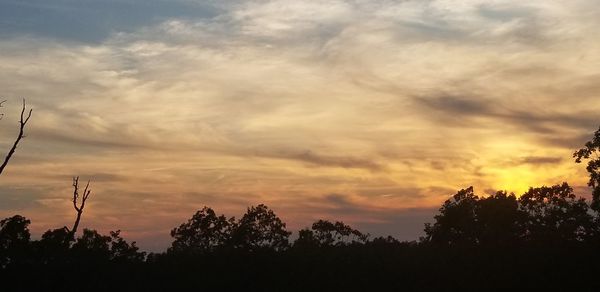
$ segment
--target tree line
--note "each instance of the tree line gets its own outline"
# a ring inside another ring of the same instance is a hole
[[[76,216],[72,228],[64,227],[46,231],[39,240],[32,240],[29,228],[30,220],[18,214],[0,221],[0,282],[11,291],[150,290],[171,291],[175,289],[275,291],[361,291],[378,289],[395,290],[451,290],[554,289],[558,288],[589,291],[600,289],[600,285],[593,281],[600,269],[600,154],[600,128],[585,146],[573,154],[576,163],[586,162],[592,194],[591,201],[577,195],[567,183],[531,188],[520,196],[502,190],[488,196],[478,196],[471,187],[459,191],[442,204],[432,223],[424,223],[424,236],[415,241],[400,241],[392,236],[372,237],[340,221],[319,220],[293,235],[273,210],[263,204],[252,206],[238,219],[219,214],[209,207],[200,208],[190,219],[171,230],[172,243],[165,252],[149,254],[140,250],[135,242],[127,242],[117,230],[105,235],[89,228],[77,234],[86,202],[91,196],[90,181],[80,191],[79,176],[73,179],[72,201]],[[14,152],[31,114],[26,115],[24,103],[19,137],[7,157],[0,173]]]

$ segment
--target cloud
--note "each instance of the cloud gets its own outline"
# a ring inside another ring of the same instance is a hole
[[[532,164],[536,165],[555,164],[561,163],[563,159],[559,157],[542,157],[532,156],[530,157],[524,157],[521,161],[521,163]]]
[[[311,151],[307,151],[298,155],[292,156],[293,159],[297,159],[303,161],[313,164],[325,166],[332,166],[348,168],[363,168],[368,169],[374,171],[380,171],[385,169],[385,167],[378,163],[373,161],[357,158],[351,157],[329,156],[325,156],[317,155]]]
[[[16,212],[29,209],[34,208],[40,207],[38,200],[44,196],[44,189],[30,188],[26,188],[8,187],[2,186],[4,187],[0,187],[0,209],[4,212]]]
[[[532,134],[541,134],[547,140],[551,134],[555,140],[557,135],[566,129],[573,130],[580,132],[591,129],[598,122],[594,113],[586,110],[574,112],[564,113],[565,108],[559,108],[552,110],[532,108],[528,110],[520,107],[515,107],[498,100],[482,98],[478,96],[468,95],[463,96],[441,95],[442,96],[419,97],[414,98],[416,106],[435,111],[427,113],[433,118],[450,125],[473,127],[490,127],[490,125],[505,123],[518,129],[527,131]]]
[[[59,0],[50,2],[37,0],[15,1],[10,0],[0,3],[0,17],[2,25],[0,29],[0,36],[18,36],[26,34],[47,38],[55,38],[65,41],[99,43],[110,37],[116,31],[130,31],[155,22],[173,17],[182,17],[208,18],[216,15],[218,9],[208,1],[164,1],[160,0],[140,1],[128,1],[78,2]]]

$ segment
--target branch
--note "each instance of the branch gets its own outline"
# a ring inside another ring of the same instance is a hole
[[[77,211],[76,218],[72,228],[70,232],[73,237],[74,237],[80,222],[82,214],[84,210],[85,204],[91,193],[90,184],[92,180],[88,180],[82,196],[80,196],[79,189],[79,176],[75,176],[77,177],[73,177],[73,201],[72,199],[74,209]],[[79,202],[78,202],[80,198],[82,200]]]
[[[4,101],[0,101],[0,107],[3,107],[3,104],[8,100],[2,100]],[[4,113],[0,113],[0,120],[4,117]]]
[[[73,205],[75,210],[79,212],[80,210],[80,209],[77,205],[77,201],[79,197],[79,193],[78,192],[79,188],[78,184],[79,176],[75,177],[73,177],[73,189],[74,187],[73,194],[73,200],[72,198]]]
[[[20,127],[19,130],[19,134],[14,143],[12,147],[6,156],[3,163],[0,166],[0,174],[2,174],[9,161],[15,152],[18,145],[21,139],[25,137],[24,134],[24,130],[32,114],[32,109],[30,109],[26,117],[25,115],[26,107],[25,99],[23,99],[23,104],[19,123]],[[4,102],[3,100],[3,102],[0,103],[0,107]]]

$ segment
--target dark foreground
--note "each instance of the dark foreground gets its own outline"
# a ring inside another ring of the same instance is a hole
[[[47,265],[19,265],[2,271],[1,278],[4,287],[2,291],[204,291],[456,291],[465,290],[496,291],[531,290],[599,291],[600,255],[596,246],[575,245],[551,248],[541,246],[490,248],[439,248],[393,243],[326,249],[304,250],[291,250],[284,252],[257,252],[253,253],[225,252],[201,256],[157,256],[145,262],[114,262],[88,257],[84,260],[73,255],[68,255]]]

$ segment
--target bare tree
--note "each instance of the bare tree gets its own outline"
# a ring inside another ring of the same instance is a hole
[[[85,206],[85,204],[91,193],[90,184],[89,179],[82,194],[79,193],[79,176],[76,177],[73,177],[73,196],[72,200],[73,206],[77,213],[76,219],[73,226],[70,231],[71,235],[74,236],[76,232],[81,219],[82,214]]]
[[[32,114],[32,110],[31,108],[26,116],[26,106],[25,99],[23,99],[23,104],[19,122],[20,128],[19,134],[14,143],[12,147],[6,156],[3,163],[0,166],[0,174],[2,174],[9,161],[15,152],[18,145],[21,139],[25,137],[24,132],[25,127],[29,120]],[[5,101],[0,102],[0,108],[1,106]],[[0,118],[4,116],[2,115]]]

